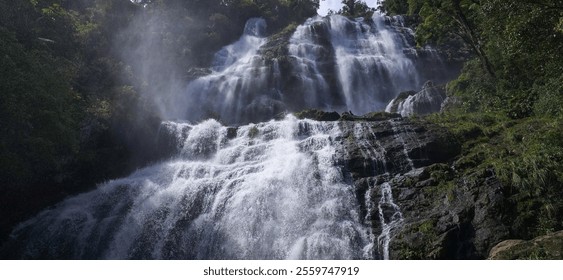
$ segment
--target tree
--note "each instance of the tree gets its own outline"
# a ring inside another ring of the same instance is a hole
[[[367,18],[371,17],[371,16],[375,10],[374,8],[370,8],[364,1],[350,0],[342,0],[343,7],[342,8],[338,13],[349,17],[367,17]]]
[[[425,0],[420,10],[420,15],[423,20],[422,24],[418,27],[417,32],[419,36],[419,41],[425,42],[430,41],[439,41],[452,35],[457,37],[464,41],[475,53],[478,57],[483,67],[491,77],[495,77],[495,72],[488,56],[483,48],[484,43],[482,35],[479,31],[479,24],[483,19],[481,5],[479,0]]]
[[[382,3],[381,7],[383,10],[389,14],[396,15],[402,14],[406,14],[408,11],[409,6],[406,0],[386,0]]]

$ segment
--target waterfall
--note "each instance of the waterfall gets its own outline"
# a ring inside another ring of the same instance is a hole
[[[361,198],[349,170],[338,156],[347,153],[345,143],[358,145],[364,161],[364,168],[373,168],[373,176],[389,176],[388,165],[396,169],[398,164],[388,161],[387,152],[369,126],[359,123],[354,126],[351,135],[357,142],[349,143],[342,132],[343,122],[321,122],[297,119],[290,115],[281,120],[270,120],[286,111],[314,108],[359,114],[382,110],[400,91],[421,87],[421,75],[412,41],[412,30],[406,28],[400,17],[388,17],[375,13],[372,19],[349,19],[341,16],[315,17],[298,26],[287,42],[287,53],[274,57],[264,55],[270,39],[266,37],[266,21],[259,18],[249,19],[242,38],[216,52],[209,74],[190,81],[185,90],[167,101],[168,120],[184,119],[188,121],[165,121],[161,127],[177,146],[178,152],[171,159],[143,168],[126,177],[101,184],[95,190],[69,198],[16,227],[10,237],[9,251],[21,258],[78,259],[336,259],[389,258],[389,245],[395,231],[401,225],[402,215],[392,196],[391,185],[386,182],[370,182],[368,194]],[[406,142],[394,121],[389,121],[393,141],[400,144],[410,171],[415,165],[407,153]],[[376,213],[382,232],[374,232],[372,222]],[[236,129],[222,124],[240,125]]]
[[[323,73],[322,69],[323,67],[322,62],[327,60],[331,55],[331,50],[329,45],[325,42],[320,41],[323,36],[318,35],[325,33],[325,37],[328,32],[328,28],[324,19],[320,17],[309,18],[303,25],[298,26],[296,30],[290,39],[288,47],[288,52],[292,60],[293,75],[295,75],[297,82],[296,89],[302,93],[301,98],[307,107],[314,108],[321,108],[326,109],[336,102],[331,99],[329,85]]]
[[[393,198],[391,186],[388,182],[386,182],[380,185],[381,193],[381,197],[379,201],[378,208],[379,219],[380,219],[382,229],[380,234],[377,238],[377,244],[380,251],[384,260],[389,260],[389,246],[392,236],[393,238],[394,231],[398,229],[401,224],[403,220],[401,212],[399,206],[394,203]]]
[[[331,111],[349,112],[359,115],[375,111],[383,111],[388,103],[402,91],[419,89],[427,78],[441,79],[439,74],[429,77],[424,72],[435,73],[426,65],[440,59],[431,55],[425,55],[425,59],[419,59],[414,44],[414,35],[400,16],[388,17],[376,12],[371,19],[351,19],[338,15],[311,18],[297,28],[287,41],[286,52],[277,50],[266,55],[271,38],[266,37],[266,23],[264,19],[254,18],[248,20],[243,34],[239,40],[217,52],[211,67],[211,73],[190,82],[185,89],[170,99],[167,106],[169,119],[183,119],[198,121],[211,117],[219,119],[225,123],[237,125],[268,120],[285,112],[314,108]],[[436,54],[430,49],[423,49],[423,53]]]
[[[10,237],[21,242],[21,256],[26,258],[119,259],[362,259],[362,249],[370,243],[366,227],[360,221],[354,187],[344,179],[342,168],[335,163],[334,156],[341,147],[338,122],[320,122],[296,119],[289,116],[283,120],[243,126],[235,130],[210,119],[197,125],[169,122],[164,125],[179,141],[179,154],[171,160],[142,169],[127,177],[100,185],[96,190],[70,198],[17,227]]]
[[[405,27],[401,17],[388,17],[376,12],[370,20],[359,18],[354,20],[338,15],[333,15],[323,18],[317,17],[307,20],[303,25],[299,26],[291,38],[289,46],[289,53],[298,85],[292,89],[301,92],[304,103],[310,107],[327,110],[350,111],[359,114],[383,110],[389,101],[402,91],[421,87],[421,82],[414,59],[406,54],[416,53],[412,44],[413,31]],[[330,81],[334,81],[334,86],[329,88]]]
[[[199,120],[211,117],[217,118],[229,123],[247,123],[253,120],[266,120],[280,112],[283,107],[279,100],[279,93],[269,79],[275,75],[274,69],[268,65],[263,57],[257,51],[268,41],[265,37],[266,23],[264,19],[258,18],[252,18],[247,21],[244,33],[238,41],[225,47],[216,53],[211,69],[213,73],[197,79],[189,83],[186,90],[171,100],[168,106],[171,110],[169,117],[182,119]]]
[[[341,16],[330,16],[331,40],[335,53],[337,67],[338,79],[342,87],[342,93],[346,101],[347,109],[357,114],[363,114],[384,109],[388,102],[396,96],[399,92],[417,87],[420,83],[414,62],[405,55],[406,49],[410,48],[396,27],[398,23],[395,19],[375,13],[370,23],[362,19],[351,20]]]
[[[378,225],[381,229],[379,233],[371,232],[373,242],[365,249],[364,254],[368,256],[372,253],[375,246],[380,259],[389,260],[389,246],[394,234],[400,227],[403,220],[401,211],[399,206],[394,203],[392,189],[390,182],[385,182],[381,184],[371,184],[366,196],[365,201],[367,208],[367,215],[365,220],[369,221],[373,219],[372,215],[377,214]],[[365,166],[371,165],[375,175],[389,175],[387,168],[386,155],[386,151],[381,145],[372,129],[364,123],[358,123],[354,125],[354,132],[355,142],[360,148],[361,153],[366,161]],[[376,206],[374,204],[374,197],[378,188],[380,197]],[[405,141],[401,139],[400,144],[405,148]],[[395,133],[396,129],[392,124],[392,129]]]

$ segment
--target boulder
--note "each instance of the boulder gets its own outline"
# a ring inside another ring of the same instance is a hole
[[[420,92],[416,93],[412,91],[404,92],[390,102],[386,108],[386,112],[393,113],[398,113],[404,117],[416,115],[426,115],[440,111],[443,103],[446,99],[446,95],[444,86],[437,86],[431,81],[427,81]]]
[[[556,232],[541,236],[529,241],[519,240],[506,240],[499,243],[491,249],[488,259],[497,260],[533,259],[563,259],[563,231]]]

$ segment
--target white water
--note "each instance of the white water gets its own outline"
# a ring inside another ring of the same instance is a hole
[[[382,230],[377,239],[377,244],[384,260],[389,260],[389,245],[395,231],[401,226],[403,219],[399,206],[394,203],[391,186],[389,183],[385,182],[379,186],[381,193],[381,197],[378,206],[378,212],[381,223]]]
[[[380,222],[381,232],[377,233],[371,232],[372,243],[365,249],[364,254],[367,256],[374,253],[372,251],[376,245],[380,259],[389,260],[389,245],[396,231],[401,227],[403,219],[401,211],[399,206],[395,204],[393,200],[392,188],[388,181],[378,185],[374,183],[367,192],[365,203],[368,210],[365,220],[369,221],[372,220],[372,209],[376,207],[378,218]],[[363,123],[356,123],[354,127],[354,132],[355,142],[360,148],[363,157],[373,166],[375,175],[387,174],[386,150],[380,144],[370,126]],[[374,205],[374,190],[380,189],[380,198],[377,205]],[[405,145],[404,140],[401,145]]]
[[[298,26],[292,37],[290,39],[288,47],[288,53],[294,59],[292,62],[293,72],[298,78],[298,87],[304,95],[304,102],[307,107],[329,109],[334,102],[330,96],[330,88],[318,65],[320,61],[326,60],[331,51],[328,46],[319,42],[317,37],[319,32],[328,31],[326,24],[325,19],[320,17],[314,17],[309,19],[302,25]]]
[[[370,22],[366,21],[362,18],[351,20],[343,16],[335,15],[323,18],[319,17],[311,18],[298,28],[291,38],[289,46],[289,54],[294,59],[292,65],[300,83],[300,90],[305,96],[305,105],[326,110],[349,111],[359,115],[385,109],[385,105],[400,92],[420,86],[420,80],[414,62],[404,53],[415,52],[401,32],[413,32],[404,27],[400,17],[387,17],[376,12]],[[329,88],[327,77],[335,76],[337,88]],[[327,65],[327,60],[332,61],[333,65]]]
[[[257,51],[268,41],[265,37],[266,23],[264,19],[254,18],[247,22],[243,36],[236,42],[221,49],[215,56],[211,74],[192,81],[184,92],[171,102],[169,108],[173,109],[169,114],[168,118],[175,118],[197,120],[212,117],[219,118],[229,123],[248,123],[251,116],[262,115],[270,117],[274,115],[277,104],[273,101],[280,98],[276,89],[270,87],[269,79],[272,74],[272,70]]]
[[[256,18],[248,20],[243,35],[238,41],[220,50],[213,61],[212,73],[190,82],[185,91],[180,93],[169,101],[167,119],[186,119],[195,121],[211,117],[219,118],[228,124],[241,124],[267,120],[286,111],[314,108],[343,112],[350,111],[358,115],[375,111],[383,111],[388,103],[400,92],[420,88],[422,82],[416,66],[416,51],[412,45],[412,30],[405,27],[401,17],[388,17],[376,12],[370,20],[357,19],[353,20],[337,15],[311,18],[297,28],[287,44],[287,56],[280,54],[276,57],[267,57],[261,54],[268,42],[266,36],[266,21]],[[280,67],[280,58],[288,64]]]
[[[400,23],[395,19],[375,13],[372,19],[373,23],[367,23],[361,18],[353,21],[341,16],[331,16],[330,20],[332,44],[335,51],[338,77],[346,103],[347,108],[355,114],[363,114],[384,109],[388,102],[400,92],[419,86],[420,81],[413,61],[405,55],[405,49],[409,48],[401,35],[395,27]]]
[[[114,259],[143,258],[166,259],[170,258],[207,259],[362,259],[362,251],[370,242],[367,227],[360,223],[359,206],[352,186],[345,181],[341,170],[335,163],[333,157],[340,147],[334,139],[340,136],[339,124],[296,119],[290,116],[283,120],[239,127],[233,139],[228,138],[228,129],[212,119],[197,125],[169,122],[164,125],[182,140],[180,155],[175,159],[140,170],[128,177],[103,184],[93,191],[68,199],[19,226],[12,234],[12,238],[23,241],[22,256],[29,258],[103,258]]]

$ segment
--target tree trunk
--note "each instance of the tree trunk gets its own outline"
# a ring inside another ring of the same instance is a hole
[[[466,41],[471,46],[478,56],[484,68],[487,72],[492,78],[496,78],[495,72],[489,59],[485,52],[481,46],[480,41],[474,31],[462,10],[460,4],[460,0],[453,0],[453,5],[455,12],[453,16],[455,21],[459,24],[462,29],[467,36]]]

